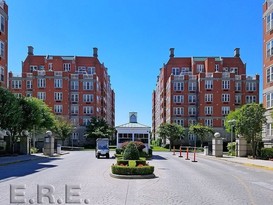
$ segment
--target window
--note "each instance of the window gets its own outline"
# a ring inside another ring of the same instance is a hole
[[[175,119],[174,122],[175,123],[182,126],[183,128],[184,124],[184,120],[182,119]]]
[[[46,80],[43,78],[39,78],[37,81],[38,84],[37,85],[38,88],[45,88],[46,86]]]
[[[79,112],[79,106],[75,105],[72,105],[71,108],[71,114],[78,114]]]
[[[215,72],[218,72],[219,70],[219,64],[215,64]]]
[[[37,92],[37,98],[43,100],[43,102],[46,98],[46,93],[44,92]]]
[[[241,95],[235,95],[235,103],[237,104],[241,104]]]
[[[37,66],[35,65],[30,65],[30,72],[36,71],[37,70]]]
[[[14,93],[15,97],[18,98],[22,97],[22,94],[20,93]]]
[[[184,115],[184,108],[182,107],[175,107],[174,110],[174,115]]]
[[[0,67],[0,81],[4,81],[5,79],[5,72],[3,67]]]
[[[91,106],[83,106],[83,110],[84,114],[92,114],[93,112],[93,107]]]
[[[184,89],[184,83],[182,82],[174,82],[174,91],[183,91]]]
[[[241,82],[235,82],[235,91],[241,91]]]
[[[270,93],[266,94],[266,108],[269,108],[273,106],[273,93]]]
[[[0,56],[3,57],[4,57],[4,42],[0,41]]]
[[[256,89],[256,82],[246,82],[246,90],[249,91],[255,91]]]
[[[62,79],[54,79],[54,87],[57,88],[62,88]]]
[[[267,41],[266,48],[266,53],[267,57],[271,57],[269,56],[273,55],[273,40],[272,40],[268,42]]]
[[[211,80],[205,80],[205,89],[207,89],[211,90],[213,87],[213,81]]]
[[[12,80],[12,88],[15,89],[21,89],[22,85],[22,81],[20,80]]]
[[[83,101],[86,102],[93,102],[93,94],[84,94],[83,97]]]
[[[69,63],[64,63],[63,66],[63,70],[66,71],[70,71],[71,67],[71,64]]]
[[[26,93],[26,97],[32,97],[32,93]]]
[[[231,67],[230,70],[231,73],[236,73],[234,74],[238,75],[238,68],[236,67]]]
[[[83,118],[83,125],[86,126],[90,124],[90,119],[88,118]]]
[[[173,98],[173,102],[176,103],[183,103],[184,101],[184,96],[182,95],[174,95]]]
[[[78,102],[79,100],[79,95],[77,94],[71,94],[71,102]]]
[[[54,92],[54,100],[57,101],[62,101],[63,97],[63,93],[61,92]]]
[[[213,100],[213,94],[205,94],[205,102],[212,102]]]
[[[90,74],[95,74],[96,72],[95,71],[95,67],[87,67],[87,73]]]
[[[26,88],[28,89],[32,89],[32,81],[31,80],[27,80],[26,83]]]
[[[188,115],[196,115],[196,107],[189,107],[188,110]]]
[[[205,115],[212,115],[213,113],[213,106],[205,106],[204,109]]]
[[[189,82],[188,85],[188,90],[191,91],[196,91],[196,82]]]
[[[73,131],[72,136],[72,140],[78,140],[79,138],[79,133],[76,132],[75,134]]]
[[[191,125],[195,125],[196,124],[196,120],[194,119],[189,119],[188,122],[189,127]]]
[[[230,100],[230,94],[222,94],[222,102],[229,102]]]
[[[4,16],[1,15],[0,19],[1,17],[0,21],[1,19],[1,29],[0,27],[1,31],[0,29],[1,32],[5,32],[5,20]]]
[[[78,90],[79,88],[79,82],[77,81],[72,81],[71,80],[70,85],[71,90]]]
[[[63,106],[61,105],[54,105],[54,112],[57,113],[62,113],[63,109]]]
[[[226,106],[223,106],[222,109],[222,115],[228,115],[230,111],[230,107]]]
[[[172,74],[175,75],[179,75],[180,73],[180,68],[173,67],[172,70]]]
[[[197,64],[197,73],[200,73],[204,72],[204,65],[202,64]]]
[[[269,31],[273,29],[273,13],[270,13],[270,15],[269,13],[267,17],[266,15],[266,31]]]
[[[223,80],[222,83],[222,89],[227,90],[225,89],[230,89],[230,81],[228,80]]]
[[[93,82],[85,81],[83,83],[83,89],[86,90],[93,90]]]
[[[256,96],[246,96],[246,103],[255,103],[256,101]]]
[[[52,63],[48,63],[48,70],[51,71],[53,70],[53,64]]]
[[[212,127],[213,127],[213,119],[205,119],[205,124],[204,122],[205,126]]]
[[[188,98],[189,96],[188,101],[190,103],[195,103],[196,101],[196,95],[189,95]]]

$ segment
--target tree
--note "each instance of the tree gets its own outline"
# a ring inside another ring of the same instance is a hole
[[[104,138],[108,138],[114,133],[115,129],[109,126],[107,122],[102,118],[98,117],[92,117],[90,120],[90,122],[86,127],[85,135],[86,137],[91,139]]]
[[[160,138],[164,139],[168,139],[170,142],[170,150],[173,145],[174,141],[184,135],[184,128],[182,126],[175,123],[165,123],[160,125],[158,130],[157,133],[158,133]]]
[[[71,122],[63,117],[56,117],[56,122],[53,128],[53,131],[58,138],[61,139],[62,143],[62,145],[64,145],[64,141],[72,134],[73,130],[73,126]]]
[[[201,143],[201,147],[203,147],[203,143],[206,138],[209,134],[214,134],[214,132],[213,128],[206,126],[204,126],[200,124],[192,124],[189,129],[189,132],[195,135],[196,135],[196,137],[200,139]],[[196,144],[195,145],[196,147]]]
[[[231,133],[232,132],[232,129],[234,129],[233,131],[235,131],[234,133],[235,135],[235,133],[238,134],[238,131],[235,129],[234,128],[235,126],[236,128],[236,122],[238,121],[238,117],[240,112],[240,109],[235,109],[237,110],[232,111],[226,116],[224,124],[225,128],[228,133]],[[234,120],[234,124],[231,124],[230,121],[231,121]]]
[[[257,142],[261,139],[260,134],[262,130],[262,126],[266,123],[266,116],[264,115],[266,110],[263,106],[262,104],[253,103],[251,104],[247,104],[241,107],[236,115],[237,115],[236,127],[236,131],[243,136],[251,143],[252,153],[253,157],[256,157]]]

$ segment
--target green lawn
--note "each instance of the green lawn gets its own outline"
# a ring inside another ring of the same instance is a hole
[[[159,146],[153,146],[153,149],[151,150],[156,151],[163,151],[167,152],[170,150]]]

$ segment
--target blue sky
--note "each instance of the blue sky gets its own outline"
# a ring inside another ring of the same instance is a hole
[[[34,49],[34,54],[41,55],[65,55],[92,56],[92,47],[97,47],[100,61],[105,63],[111,78],[112,87],[116,94],[116,125],[128,122],[128,112],[133,111],[138,112],[138,122],[151,126],[151,121],[152,92],[156,84],[156,77],[159,73],[159,68],[169,60],[169,48],[175,48],[175,57],[190,56],[233,56],[233,50],[238,46],[241,50],[241,58],[247,65],[247,75],[253,75],[257,73],[262,77],[262,5],[265,0],[254,0],[248,1],[240,0],[168,0],[55,0],[6,0],[9,7],[9,70],[16,74],[21,73],[21,63],[27,56],[27,46],[32,45]],[[262,79],[260,85],[260,93],[262,84]]]

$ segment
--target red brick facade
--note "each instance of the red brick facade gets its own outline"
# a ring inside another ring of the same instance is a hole
[[[28,46],[28,54],[25,60],[22,64],[22,77],[14,77],[12,73],[9,73],[10,89],[14,94],[25,96],[32,96],[44,100],[45,103],[50,106],[55,114],[64,116],[70,119],[75,126],[82,126],[87,124],[91,116],[103,117],[111,126],[115,126],[115,93],[111,88],[110,77],[104,64],[99,62],[97,48],[93,48],[93,57],[83,56],[72,56],[34,55],[32,46]]]
[[[0,86],[4,87],[8,87],[7,72],[8,74],[8,7],[4,0],[0,1]]]
[[[174,49],[170,49],[170,59],[161,69],[157,81],[156,88],[153,93],[153,106],[152,110],[153,130],[154,136],[156,136],[156,132],[161,123],[177,123],[181,125],[187,129],[191,123],[199,123],[212,127],[217,131],[221,133],[223,137],[227,137],[224,131],[224,120],[226,115],[231,111],[247,103],[255,102],[259,103],[259,76],[250,77],[246,75],[246,66],[242,61],[240,57],[240,51],[237,47],[234,51],[234,57],[174,57]],[[192,135],[187,137],[190,142],[194,140]]]

